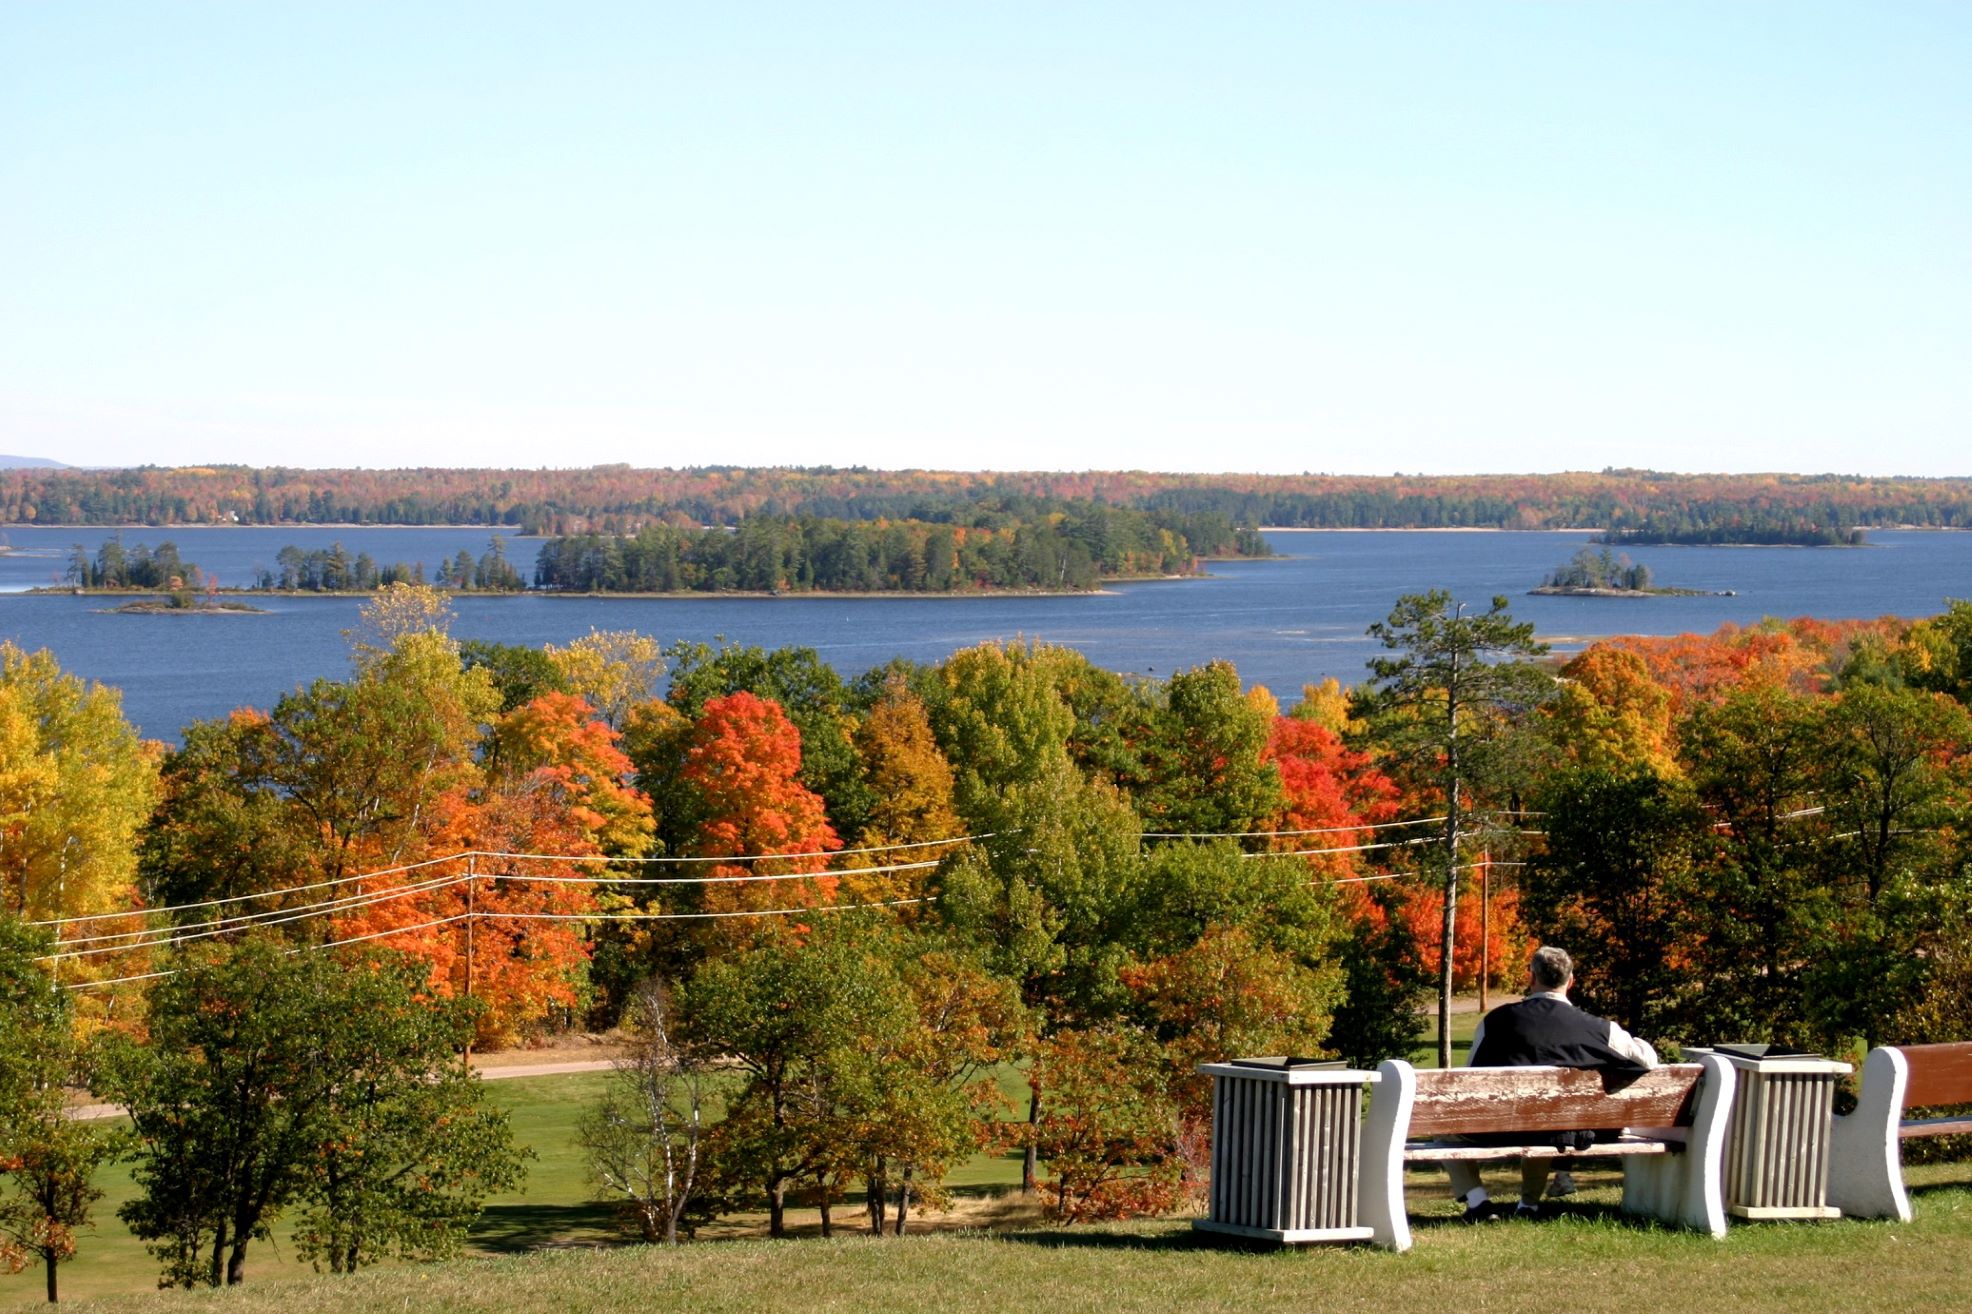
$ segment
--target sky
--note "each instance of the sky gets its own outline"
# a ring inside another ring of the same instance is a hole
[[[86,465],[523,466],[762,464],[1393,474],[1601,469],[1972,475],[1972,6],[1961,3],[1151,3],[609,3],[26,3],[0,3],[0,451]]]

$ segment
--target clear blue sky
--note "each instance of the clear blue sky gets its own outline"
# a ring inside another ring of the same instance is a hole
[[[39,3],[0,3],[0,450],[88,464],[527,465],[759,463],[1285,471],[1773,470],[1972,475],[1972,5],[1961,3],[925,4]]]

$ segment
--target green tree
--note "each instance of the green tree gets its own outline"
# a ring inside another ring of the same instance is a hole
[[[645,1242],[677,1243],[680,1226],[701,1191],[700,1164],[706,1129],[706,1096],[712,1056],[700,1054],[680,1043],[672,1017],[669,990],[653,978],[632,991],[622,1023],[630,1039],[599,1101],[584,1114],[578,1128],[593,1182],[602,1198],[617,1204]]]
[[[398,959],[339,958],[319,951],[286,952],[275,940],[253,939],[187,953],[150,996],[147,1045],[116,1044],[108,1055],[100,1092],[131,1110],[137,1196],[118,1212],[162,1264],[162,1282],[183,1286],[236,1284],[244,1280],[248,1250],[290,1206],[302,1205],[301,1247],[344,1273],[373,1258],[450,1253],[488,1190],[512,1184],[518,1169],[502,1117],[477,1108],[478,1084],[456,1070],[456,1048],[470,1023],[462,1009],[427,998],[421,970]]]
[[[510,712],[547,693],[570,692],[567,678],[552,657],[542,649],[523,645],[511,645],[488,640],[464,640],[459,643],[460,660],[466,669],[486,668],[500,697],[500,712]]]
[[[1259,829],[1283,808],[1286,799],[1278,769],[1265,755],[1272,729],[1271,699],[1263,703],[1245,694],[1235,669],[1230,662],[1218,661],[1172,676],[1165,687],[1163,705],[1154,721],[1149,751],[1150,779],[1138,798],[1138,807],[1153,830],[1221,834]]]
[[[1546,848],[1523,873],[1520,910],[1530,929],[1542,939],[1567,945],[1576,956],[1581,1002],[1639,1034],[1660,1034],[1672,1017],[1688,969],[1683,966],[1690,907],[1715,846],[1710,821],[1688,786],[1643,767],[1624,772],[1595,768],[1577,769],[1553,780],[1538,804],[1546,819]]]
[[[1371,659],[1372,680],[1361,701],[1369,737],[1409,776],[1432,782],[1445,813],[1441,853],[1443,900],[1437,1041],[1439,1065],[1451,1063],[1450,1015],[1456,952],[1455,919],[1469,790],[1486,772],[1488,752],[1500,745],[1513,717],[1542,702],[1551,692],[1553,680],[1528,660],[1546,653],[1547,645],[1535,641],[1533,625],[1512,621],[1505,597],[1495,597],[1488,611],[1472,615],[1444,589],[1401,597],[1388,617],[1367,632],[1398,656]]]
[[[785,1237],[788,1196],[803,1181],[821,1177],[825,1219],[831,1179],[856,1168],[861,1147],[853,1129],[864,1124],[882,1086],[878,1059],[887,1038],[905,1033],[911,1023],[911,1001],[884,947],[873,941],[867,921],[846,913],[823,916],[806,936],[775,934],[703,965],[681,994],[687,1043],[728,1057],[743,1077],[716,1132],[713,1149],[722,1176],[765,1195],[771,1237]]]
[[[1792,693],[1772,682],[1756,681],[1692,712],[1679,734],[1681,760],[1699,798],[1712,815],[1720,843],[1719,855],[1694,894],[1691,911],[1700,930],[1692,943],[1693,990],[1686,1010],[1686,1026],[1695,1034],[1797,1043],[1807,1041],[1803,969],[1826,944],[1835,916],[1833,892],[1821,869],[1825,820],[1817,811],[1817,746],[1824,738],[1825,699]]]
[[[0,1170],[6,1177],[0,1193],[0,1267],[17,1273],[32,1259],[43,1265],[47,1301],[58,1301],[58,1267],[76,1254],[76,1234],[90,1224],[93,1205],[104,1194],[93,1182],[95,1171],[118,1152],[120,1139],[113,1128],[70,1120],[64,1107],[64,1086],[84,1079],[68,996],[35,959],[50,951],[50,936],[0,913]]]
[[[1844,865],[1861,874],[1865,897],[1872,905],[1895,869],[1936,870],[1948,857],[1935,832],[1962,811],[1972,739],[1972,714],[1945,696],[1873,683],[1853,683],[1838,696],[1823,717],[1815,771],[1826,784],[1825,800],[1837,833],[1853,836],[1852,858]]]
[[[392,954],[370,962],[344,964],[332,994],[312,1018],[315,1062],[335,1075],[320,1106],[321,1136],[301,1187],[294,1238],[298,1255],[344,1275],[381,1260],[434,1260],[455,1256],[489,1194],[519,1186],[528,1154],[515,1148],[505,1112],[485,1106],[480,1079],[456,1061],[475,1033],[472,1001],[429,994],[424,966],[407,956]]]

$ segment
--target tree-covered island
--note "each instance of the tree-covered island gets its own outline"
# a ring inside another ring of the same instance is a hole
[[[1541,585],[1529,591],[1532,595],[1616,597],[1661,596],[1701,596],[1710,591],[1655,586],[1649,566],[1635,563],[1626,555],[1615,555],[1607,548],[1582,547],[1570,561],[1548,573]],[[1731,596],[1731,591],[1723,591],[1717,596]]]

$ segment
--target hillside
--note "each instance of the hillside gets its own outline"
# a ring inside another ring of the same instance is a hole
[[[984,508],[1020,515],[1081,501],[1150,512],[1224,516],[1231,524],[1291,528],[1478,528],[1535,529],[1669,525],[1688,533],[1722,532],[1749,523],[1830,526],[1972,527],[1972,479],[1867,478],[1837,475],[1697,475],[1628,470],[1537,475],[1385,476],[1186,474],[1115,471],[997,473],[819,467],[637,469],[618,465],[572,470],[423,469],[327,470],[233,466],[0,472],[0,524],[457,524],[513,527],[532,534],[629,533],[645,525],[735,525],[755,516],[806,516],[852,520],[946,520]]]

